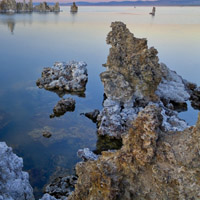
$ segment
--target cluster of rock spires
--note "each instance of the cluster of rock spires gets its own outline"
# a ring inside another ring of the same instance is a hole
[[[194,199],[200,199],[200,184],[199,180],[200,174],[200,115],[195,126],[189,127],[186,122],[178,118],[178,112],[175,110],[185,109],[186,101],[191,100],[193,107],[199,107],[200,89],[195,84],[188,82],[172,71],[165,64],[160,64],[157,55],[157,51],[154,47],[148,48],[146,39],[138,39],[127,29],[126,25],[121,22],[115,22],[111,24],[112,30],[108,35],[107,39],[107,43],[111,45],[109,56],[106,64],[107,70],[100,75],[102,81],[104,85],[105,98],[102,111],[96,111],[89,113],[89,117],[96,120],[99,135],[122,140],[122,147],[118,150],[101,151],[101,155],[96,155],[87,148],[78,151],[78,155],[84,160],[76,165],[76,172],[78,179],[74,178],[72,182],[70,177],[63,177],[46,187],[45,192],[50,193],[43,196],[42,200],[54,200],[58,199],[73,200],[93,199],[97,200],[138,199],[179,199],[183,200]],[[45,74],[48,84],[53,80]],[[72,187],[75,185],[75,191],[66,189],[66,187]],[[59,188],[63,188],[64,194]]]
[[[14,13],[31,12],[60,12],[60,7],[58,2],[53,6],[48,5],[46,2],[40,3],[39,5],[33,6],[32,0],[31,0],[27,3],[23,0],[23,4],[22,2],[17,2],[14,0],[2,0],[0,3],[0,13],[5,13],[9,12]]]

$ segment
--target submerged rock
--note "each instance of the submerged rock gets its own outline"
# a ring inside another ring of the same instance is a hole
[[[22,158],[20,158],[15,154],[12,152],[12,148],[8,147],[5,142],[0,142],[0,199],[3,200],[34,200],[33,191],[33,190],[29,182],[29,176],[27,172],[22,171],[23,166],[23,162]]]
[[[145,199],[200,199],[200,184],[199,180],[200,158],[199,150],[200,146],[200,115],[196,126],[191,127],[180,133],[170,133],[162,131],[162,120],[161,109],[154,105],[150,105],[141,111],[133,122],[128,134],[123,136],[123,145],[120,150],[112,152],[103,152],[99,159],[93,161],[81,162],[76,165],[76,172],[78,176],[78,180],[75,186],[75,191],[68,198],[68,200],[92,199],[99,200],[106,199],[110,200],[125,199],[129,200],[134,199],[138,200]]]
[[[53,109],[54,114],[50,115],[51,118],[56,116],[57,117],[58,117],[65,114],[68,111],[73,112],[75,108],[75,100],[71,98],[66,98],[68,99],[62,99],[59,101],[58,102]]]
[[[75,92],[79,93],[80,92],[84,93],[86,84],[88,79],[86,64],[85,62],[78,62],[72,61],[68,63],[66,63],[56,62],[53,67],[48,67],[43,69],[42,76],[42,77],[38,79],[36,83],[39,88],[43,88],[48,90],[59,91]]]
[[[43,137],[48,138],[49,138],[53,135],[51,133],[47,131],[43,131],[43,135],[42,133]]]

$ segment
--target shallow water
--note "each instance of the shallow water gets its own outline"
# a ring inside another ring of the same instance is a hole
[[[8,145],[12,146],[15,152],[24,159],[24,169],[30,172],[30,179],[37,196],[41,194],[41,189],[48,180],[51,174],[57,169],[57,173],[61,172],[72,173],[75,164],[78,160],[76,153],[79,148],[88,147],[94,151],[96,147],[96,126],[91,121],[80,114],[95,109],[101,109],[103,98],[103,88],[99,75],[104,69],[101,65],[106,62],[106,58],[108,54],[109,47],[105,42],[107,33],[110,31],[110,23],[113,21],[123,21],[134,34],[137,37],[144,37],[148,39],[149,46],[153,46],[158,49],[160,61],[165,63],[169,67],[188,80],[200,84],[199,73],[200,75],[200,61],[199,57],[200,47],[200,7],[157,7],[155,17],[150,16],[151,7],[79,7],[79,12],[76,14],[70,14],[69,7],[62,7],[63,12],[57,14],[53,13],[41,14],[37,13],[29,14],[0,15],[0,95],[0,112],[5,118],[0,127],[0,141],[6,141]],[[84,60],[88,65],[89,80],[87,84],[86,97],[72,96],[76,101],[76,108],[74,112],[70,112],[59,118],[50,119],[49,117],[55,104],[60,99],[56,93],[51,92],[36,88],[35,82],[40,77],[43,66],[52,66],[55,61],[68,61],[71,60]],[[197,117],[197,112],[188,104],[188,111],[179,115],[191,124],[195,124]],[[41,136],[43,130],[48,130],[53,133],[52,137],[48,139]]]

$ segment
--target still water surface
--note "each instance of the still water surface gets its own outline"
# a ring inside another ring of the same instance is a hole
[[[63,12],[57,14],[53,13],[41,14],[37,13],[29,14],[0,15],[0,116],[3,112],[4,120],[0,127],[0,141],[5,141],[8,145],[13,147],[15,153],[24,158],[24,169],[30,172],[30,180],[34,188],[35,194],[40,196],[42,187],[47,183],[52,173],[57,170],[57,174],[62,172],[69,173],[73,173],[73,169],[75,164],[78,160],[76,153],[79,148],[89,147],[91,150],[95,150],[97,138],[96,133],[96,126],[89,120],[79,114],[96,109],[101,109],[103,98],[103,88],[99,75],[104,69],[101,65],[106,62],[106,58],[108,54],[109,47],[105,42],[107,33],[110,31],[110,23],[113,21],[123,21],[134,34],[136,37],[147,38],[149,46],[153,46],[158,48],[160,61],[165,63],[169,67],[174,70],[186,79],[200,85],[200,61],[199,57],[200,47],[200,7],[157,7],[155,18],[149,15],[151,7],[80,7],[78,14],[70,14],[69,7],[62,7]],[[55,61],[68,61],[71,60],[80,60],[85,61],[88,65],[89,80],[87,84],[86,97],[72,96],[76,101],[76,108],[74,112],[70,112],[59,118],[50,119],[49,116],[52,112],[54,106],[60,98],[56,93],[51,92],[36,88],[35,82],[40,77],[43,66],[52,66]],[[189,110],[179,115],[193,125],[197,118],[197,112],[188,104]],[[53,135],[49,139],[42,137],[42,130],[50,131]]]

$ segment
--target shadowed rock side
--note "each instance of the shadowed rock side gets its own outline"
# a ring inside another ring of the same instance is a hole
[[[12,148],[8,147],[5,142],[0,142],[0,199],[3,200],[34,200],[33,191],[33,190],[29,182],[29,176],[27,172],[23,172],[22,170],[23,166],[23,162],[22,158],[20,158],[12,152]]]
[[[200,115],[196,126],[187,129],[182,132],[162,132],[162,120],[161,109],[155,105],[151,105],[146,107],[143,111],[139,112],[138,116],[133,122],[128,134],[123,136],[123,146],[120,150],[112,152],[107,151],[102,153],[98,160],[94,161],[81,162],[76,165],[76,172],[78,176],[78,180],[74,191],[68,200],[88,200],[92,199],[99,200],[122,200],[161,199],[200,199],[200,184],[199,180],[200,174],[200,156],[199,152],[200,146]]]

